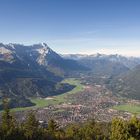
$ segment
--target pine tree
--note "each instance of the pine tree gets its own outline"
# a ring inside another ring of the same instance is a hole
[[[55,137],[58,137],[59,130],[59,126],[52,118],[48,123],[47,134],[48,132],[49,138],[51,140],[56,140],[57,138]]]
[[[58,124],[52,119],[48,122],[48,130],[52,132],[54,132],[58,130],[59,128]]]
[[[128,123],[128,129],[130,137],[131,137],[137,140],[140,140],[140,120],[137,119],[135,115],[134,117],[132,117]]]
[[[4,110],[2,116],[1,133],[2,131],[2,139],[9,140],[13,140],[18,136],[20,136],[18,129],[18,126],[16,121],[14,117],[10,114],[10,110],[8,106],[8,99],[4,99],[3,102]]]
[[[80,133],[79,135],[80,126],[76,124],[72,124],[68,126],[66,130],[66,138],[69,140],[80,140]]]
[[[123,120],[118,118],[119,119],[116,118],[112,120],[111,126],[111,130],[110,139],[113,140],[128,140],[129,137],[128,126],[127,122]]]
[[[41,137],[39,126],[39,122],[37,121],[33,112],[30,112],[27,117],[25,122],[23,126],[23,129],[25,136],[28,140],[39,139],[40,135]]]

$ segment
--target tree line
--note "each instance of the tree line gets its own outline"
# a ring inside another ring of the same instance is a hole
[[[44,127],[40,125],[33,112],[30,112],[27,116],[24,122],[18,123],[14,116],[10,114],[10,110],[7,105],[5,105],[4,110],[2,114],[2,119],[0,125],[0,140],[140,140],[140,121],[137,117],[133,117],[128,121],[118,118],[114,118],[110,123],[96,122],[93,120],[88,121],[82,124],[71,124],[64,128],[61,128],[55,120],[52,120],[48,121],[48,123],[47,127]]]

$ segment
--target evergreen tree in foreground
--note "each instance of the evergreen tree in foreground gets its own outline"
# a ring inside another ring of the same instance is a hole
[[[1,131],[1,135],[0,138],[3,140],[15,140],[15,139],[20,137],[20,134],[18,126],[16,121],[14,117],[10,114],[10,110],[8,106],[8,100],[6,99],[3,100],[4,111],[2,117]]]
[[[36,119],[35,114],[32,112],[28,113],[26,120],[20,124],[17,123],[15,118],[12,116],[8,107],[8,100],[5,99],[3,102],[4,106],[4,110],[2,115],[2,119],[0,127],[0,140],[140,140],[140,121],[137,117],[133,117],[128,121],[118,118],[113,119],[111,123],[106,123],[96,122],[93,120],[82,124],[78,124],[72,123],[74,124],[69,125],[65,128],[60,128],[60,127],[56,122],[55,120],[50,120],[48,123],[48,127],[46,128],[41,127]]]
[[[26,138],[26,139],[31,140],[37,139],[40,140],[38,139],[42,136],[41,133],[41,129],[39,127],[39,122],[37,121],[33,112],[30,112],[27,116],[25,123],[23,124],[23,128],[24,134]]]

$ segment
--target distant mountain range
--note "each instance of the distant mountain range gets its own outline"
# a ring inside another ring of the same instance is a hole
[[[10,102],[10,107],[22,107],[34,105],[34,104],[30,102],[29,98],[34,97],[45,97],[59,94],[71,90],[73,86],[66,84],[62,84],[60,81],[66,77],[79,77],[82,75],[87,75],[92,76],[97,75],[110,77],[114,76],[116,81],[118,80],[115,78],[127,73],[131,73],[131,72],[136,66],[140,64],[140,58],[130,57],[126,57],[118,55],[106,55],[102,54],[90,55],[60,55],[55,52],[44,43],[40,44],[29,45],[15,44],[4,44],[0,43],[0,99],[5,97],[9,98]],[[114,92],[116,85],[112,81],[112,85]],[[131,76],[131,77],[133,80],[133,76]],[[137,77],[137,75],[135,79],[139,77]],[[126,79],[128,78],[123,78]]]
[[[104,60],[118,63],[122,64],[130,69],[134,68],[135,67],[140,64],[140,57],[126,57],[121,55],[115,54],[108,55],[104,54],[97,53],[97,54],[90,55],[82,54],[69,54],[61,55],[65,58],[72,59],[74,60],[81,61],[81,62],[86,60],[89,61],[94,61],[99,60],[97,61],[102,60],[100,61]]]
[[[97,53],[99,54],[89,55],[73,54],[63,55],[64,58],[67,58],[72,59],[77,61],[81,64],[90,68],[91,69],[90,76],[91,77],[95,78],[94,79],[93,81],[96,81],[96,78],[98,79],[97,82],[102,82],[101,80],[103,79],[97,77],[105,76],[108,77],[107,83],[107,85],[109,81],[109,87],[112,91],[114,95],[121,97],[124,97],[134,99],[140,99],[140,85],[139,87],[140,79],[140,58],[136,57],[127,57],[116,54],[117,55],[109,55],[101,54]]]

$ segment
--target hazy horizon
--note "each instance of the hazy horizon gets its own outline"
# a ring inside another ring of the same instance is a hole
[[[1,32],[0,37],[0,42],[4,43],[8,43],[10,42],[14,43],[29,44],[35,44],[39,42],[46,42],[51,48],[59,53],[64,54],[93,54],[97,53],[110,54],[118,54],[128,56],[135,56],[140,57],[140,19],[138,18],[140,14],[140,1],[136,0],[135,2],[128,0],[121,1],[121,0],[116,1],[108,0],[106,1],[102,0],[98,1],[98,0],[76,0],[67,1],[63,0],[57,1],[59,0],[29,0],[20,0],[22,1],[14,0],[10,1],[8,0],[0,0],[0,18],[1,16],[0,29]]]

